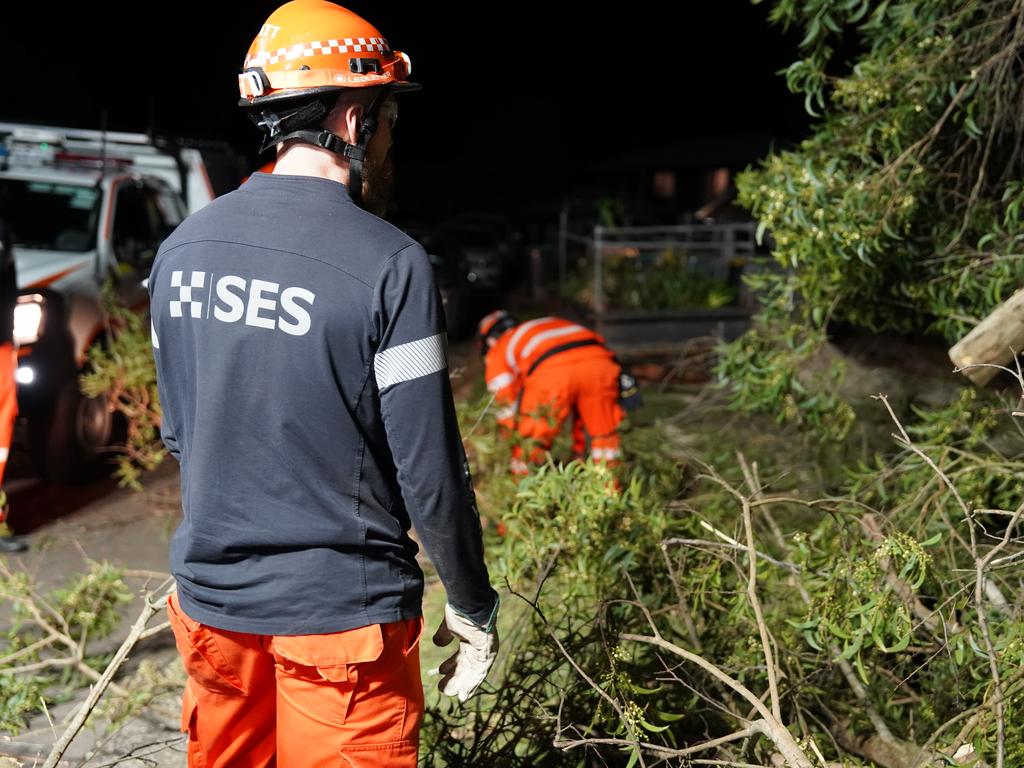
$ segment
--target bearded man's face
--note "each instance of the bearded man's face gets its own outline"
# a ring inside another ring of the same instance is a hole
[[[389,148],[383,158],[371,152],[367,152],[362,175],[362,207],[369,212],[381,218],[385,218],[394,180],[394,164],[392,154]]]

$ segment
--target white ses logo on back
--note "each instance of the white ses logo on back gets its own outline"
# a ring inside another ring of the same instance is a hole
[[[234,323],[244,319],[246,325],[282,331],[295,336],[305,335],[311,329],[311,319],[308,309],[315,301],[315,294],[307,289],[292,286],[281,290],[279,283],[255,279],[250,280],[236,275],[225,275],[217,278],[202,271],[192,271],[186,283],[183,271],[172,271],[171,285],[177,292],[177,299],[170,301],[170,317],[210,318],[211,310],[213,317],[221,322]]]

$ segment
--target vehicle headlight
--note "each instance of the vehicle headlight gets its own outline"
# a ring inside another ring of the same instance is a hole
[[[29,294],[18,297],[14,313],[14,323],[13,334],[15,343],[19,345],[32,344],[38,340],[43,322],[43,309],[45,301],[44,296],[37,294]]]

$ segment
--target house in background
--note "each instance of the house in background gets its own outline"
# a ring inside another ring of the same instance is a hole
[[[586,201],[614,200],[625,220],[616,222],[637,225],[670,225],[705,221],[726,222],[751,220],[749,213],[735,204],[735,175],[768,154],[774,143],[773,137],[762,132],[685,138],[668,145],[626,152],[593,167],[569,197],[586,207]]]

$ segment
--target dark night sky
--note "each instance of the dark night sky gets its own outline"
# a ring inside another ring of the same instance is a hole
[[[593,11],[593,4],[522,2],[514,4],[375,3],[352,0],[345,5],[373,22],[392,46],[409,54],[424,91],[403,98],[396,135],[400,187],[444,199],[468,197],[510,204],[558,193],[593,166],[635,149],[732,133],[767,133],[782,142],[799,138],[806,129],[801,99],[788,93],[778,71],[796,58],[796,37],[766,23],[768,7],[741,0],[678,3],[673,6],[651,3],[623,4],[612,14]],[[254,158],[259,137],[237,107],[236,73],[250,41],[278,2],[112,5],[121,15],[97,14],[97,4],[80,4],[34,25],[3,24],[0,40],[7,59],[6,77],[14,81],[0,109],[0,119],[99,128],[101,109],[107,108],[110,129],[145,131],[154,117],[157,134],[225,139]]]

